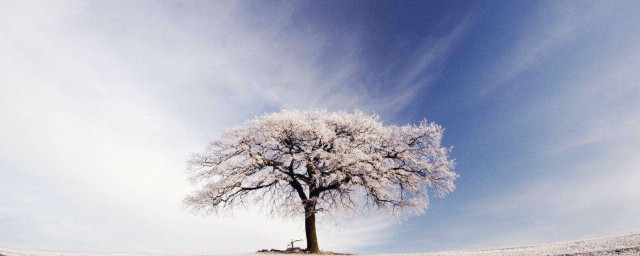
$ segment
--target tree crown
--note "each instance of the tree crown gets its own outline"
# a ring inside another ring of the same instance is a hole
[[[199,188],[184,201],[192,210],[214,213],[248,203],[264,202],[272,214],[289,216],[301,213],[319,212],[332,215],[339,213],[358,214],[370,209],[377,209],[393,215],[420,214],[427,208],[429,196],[427,191],[430,187],[434,196],[442,197],[455,189],[454,181],[458,176],[453,170],[455,163],[448,156],[449,149],[441,146],[443,127],[423,120],[419,125],[385,126],[376,115],[368,115],[358,111],[352,113],[342,112],[284,110],[264,115],[248,121],[244,124],[230,129],[211,143],[203,153],[192,155],[188,169],[190,180]]]

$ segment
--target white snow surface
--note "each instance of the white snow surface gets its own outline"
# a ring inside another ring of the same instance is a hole
[[[640,256],[640,233],[626,235],[586,240],[515,247],[487,249],[463,250],[436,252],[405,254],[377,254],[377,256],[413,255],[417,256],[481,256],[508,255],[536,255],[534,256],[549,255],[581,256],[594,255],[629,255]],[[97,253],[75,252],[44,251],[25,249],[12,249],[0,248],[0,255],[7,256],[210,256],[219,255],[234,256],[253,255],[276,256],[283,255],[292,256],[297,254],[278,254],[262,253],[240,254],[170,254],[148,253]],[[310,255],[308,254],[298,254],[301,255]]]

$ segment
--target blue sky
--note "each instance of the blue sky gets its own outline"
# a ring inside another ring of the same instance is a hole
[[[322,249],[363,253],[397,253],[520,245],[640,232],[640,77],[640,3],[632,1],[570,1],[324,2],[117,2],[68,2],[8,1],[0,9],[0,167],[0,247],[57,250],[151,252],[250,252],[261,248],[282,247],[292,238],[303,238],[302,220],[285,221],[268,217],[252,207],[224,217],[197,217],[182,209],[181,200],[191,190],[184,172],[187,155],[201,150],[225,129],[252,117],[283,108],[346,110],[356,109],[379,114],[386,124],[416,123],[425,118],[445,126],[444,144],[454,146],[453,157],[457,159],[458,189],[444,199],[433,199],[426,214],[398,224],[376,215],[337,224],[322,224],[319,239]]]

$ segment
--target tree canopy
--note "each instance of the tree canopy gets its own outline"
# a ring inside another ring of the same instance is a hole
[[[454,180],[458,177],[454,170],[454,161],[448,157],[450,149],[441,146],[443,127],[425,120],[416,125],[384,125],[377,115],[368,115],[358,111],[352,113],[344,112],[282,110],[278,112],[264,115],[248,121],[242,125],[227,130],[220,138],[213,141],[203,153],[193,155],[189,162],[188,172],[191,180],[197,187],[196,191],[185,199],[185,203],[194,210],[214,213],[246,204],[264,203],[270,213],[283,216],[305,215],[308,249],[312,251],[318,251],[315,233],[315,216],[319,213],[337,216],[360,214],[372,209],[381,210],[391,215],[422,214],[428,205],[430,189],[432,195],[442,197],[455,189]],[[315,240],[315,249],[310,243],[310,239]],[[309,224],[313,224],[313,235],[309,229]]]

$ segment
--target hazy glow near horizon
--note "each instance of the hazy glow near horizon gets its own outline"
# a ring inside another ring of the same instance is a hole
[[[262,248],[282,247],[291,239],[304,238],[302,220],[274,220],[251,208],[223,217],[198,217],[184,210],[180,200],[191,191],[184,172],[188,154],[200,151],[225,129],[257,115],[283,108],[346,110],[358,109],[379,114],[386,123],[415,123],[426,118],[446,127],[444,144],[455,146],[452,156],[457,159],[458,189],[443,200],[433,200],[426,214],[399,225],[375,215],[342,224],[321,226],[319,238],[321,249],[364,253],[403,252],[516,245],[628,233],[640,230],[640,85],[640,4],[633,2],[538,2],[520,6],[504,3],[383,3],[372,7],[358,2],[317,3],[233,2],[229,3],[93,2],[6,1],[0,11],[0,183],[0,247],[74,251],[219,253],[252,251]]]

